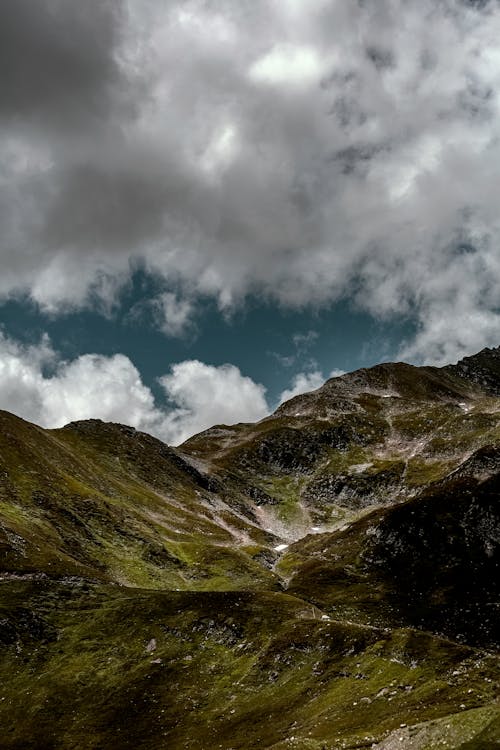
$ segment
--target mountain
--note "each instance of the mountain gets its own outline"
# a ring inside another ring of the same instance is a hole
[[[2,749],[189,748],[194,750],[256,748],[324,750],[356,748],[431,750],[438,747],[487,750],[500,747],[499,663],[500,461],[500,349],[488,349],[442,369],[390,362],[334,378],[314,392],[295,397],[259,423],[212,427],[175,449],[133,428],[90,420],[49,431],[0,411],[0,657],[4,678],[0,687]]]

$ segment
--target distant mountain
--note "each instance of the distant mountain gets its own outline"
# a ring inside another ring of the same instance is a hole
[[[217,426],[189,439],[180,450],[216,476],[241,484],[254,502],[254,512],[280,533],[292,540],[318,525],[323,530],[331,530],[360,512],[381,505],[391,505],[417,495],[430,484],[444,479],[480,448],[500,441],[499,405],[494,386],[494,372],[500,361],[500,350],[485,350],[475,357],[444,368],[416,367],[402,363],[390,363],[332,378],[316,391],[295,397],[278,408],[274,414],[254,425]]]
[[[92,420],[74,423],[60,430],[44,430],[6,412],[0,412],[0,658],[4,677],[0,690],[1,748],[193,748],[341,749],[369,747],[375,750],[452,748],[490,750],[500,746],[499,666],[500,634],[500,349],[488,349],[441,369],[390,362],[333,378],[315,391],[291,399],[259,423],[212,427],[175,449],[129,427]]]

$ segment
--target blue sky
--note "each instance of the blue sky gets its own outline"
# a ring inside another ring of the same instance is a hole
[[[145,312],[136,312],[152,297],[151,282],[141,274],[136,274],[121,296],[117,307],[105,315],[97,310],[74,311],[56,315],[43,313],[28,299],[11,300],[0,306],[0,318],[5,335],[26,345],[37,345],[45,333],[49,336],[54,348],[62,359],[71,361],[83,353],[95,353],[103,355],[125,354],[139,369],[145,384],[152,389],[159,402],[166,398],[156,380],[167,371],[172,363],[195,359],[217,367],[230,362],[255,381],[265,385],[269,404],[277,406],[282,392],[290,386],[297,373],[320,373],[326,379],[332,371],[348,371],[395,358],[402,339],[411,337],[412,327],[410,319],[383,322],[352,308],[347,301],[317,310],[291,310],[254,298],[248,299],[242,307],[229,314],[222,314],[210,298],[202,299],[188,331],[179,336],[166,336]]]
[[[5,0],[0,5],[0,227],[0,405],[49,428],[90,417],[126,422],[175,443],[214,423],[261,419],[283,398],[317,386],[329,375],[391,359],[441,365],[500,342],[500,224],[498,217],[500,146],[500,4],[494,0],[378,0],[374,3],[333,0],[178,1],[130,0],[83,5],[59,0]]]

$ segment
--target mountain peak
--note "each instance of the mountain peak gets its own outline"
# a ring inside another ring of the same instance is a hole
[[[486,393],[496,395],[500,395],[500,346],[492,348],[485,348],[473,355],[465,357],[458,361],[456,365],[449,365],[441,369],[451,374],[458,376],[472,383]]]
[[[449,368],[419,367],[403,362],[389,362],[357,370],[328,380],[318,390],[297,396],[279,407],[274,414],[285,416],[325,416],[333,412],[342,413],[359,411],[360,399],[367,396],[377,399],[386,399],[397,398],[412,401],[446,401],[458,403],[473,396],[477,388],[477,382],[465,377],[457,378],[454,370]]]

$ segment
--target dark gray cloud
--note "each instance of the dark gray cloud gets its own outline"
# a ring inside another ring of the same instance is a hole
[[[71,3],[60,0],[33,2],[29,0],[4,0],[0,7],[0,69],[2,73],[2,94],[0,100],[0,112],[3,116],[20,119],[32,118],[40,122],[46,119],[54,126],[61,125],[68,117],[72,127],[77,127],[80,120],[108,115],[115,102],[120,84],[120,71],[115,57],[123,16],[120,2],[107,0]]]
[[[2,223],[0,296],[27,289],[36,301],[51,310],[86,304],[100,295],[108,304],[136,258],[183,294],[159,298],[155,308],[173,319],[160,324],[166,332],[185,330],[197,294],[213,294],[224,309],[256,291],[291,306],[321,305],[343,296],[354,296],[358,305],[378,316],[416,314],[421,331],[402,353],[411,358],[439,361],[499,340],[498,300],[500,224],[496,204],[499,182],[500,3],[455,0],[386,0],[352,3],[341,0],[257,0],[251,3],[194,0],[66,3],[61,0],[7,0],[0,4],[0,128],[0,219]],[[458,245],[472,248],[466,255],[455,252]]]

